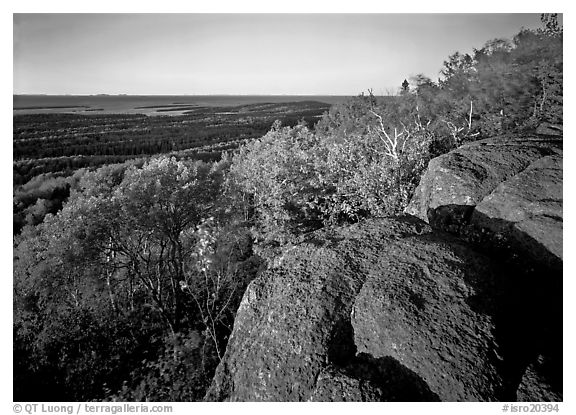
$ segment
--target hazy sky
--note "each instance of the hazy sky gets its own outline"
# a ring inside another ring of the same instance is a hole
[[[290,94],[355,95],[371,87],[377,95],[397,88],[405,78],[421,73],[436,79],[446,57],[456,51],[471,52],[473,47],[479,48],[488,40],[499,37],[511,38],[521,27],[536,28],[540,23],[538,14],[240,14],[14,14],[14,93],[79,94]]]

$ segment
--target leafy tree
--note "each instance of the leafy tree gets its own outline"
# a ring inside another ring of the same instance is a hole
[[[406,79],[402,82],[401,89],[401,93],[404,94],[409,92],[409,84],[407,80]]]
[[[277,241],[282,244],[287,243],[293,235],[319,226],[319,219],[311,210],[308,201],[319,189],[314,187],[313,179],[314,167],[311,158],[311,150],[314,146],[315,137],[307,127],[300,125],[294,128],[282,127],[277,122],[267,135],[240,148],[234,158],[230,169],[231,179],[238,188],[252,199],[258,224],[255,237],[261,240]]]
[[[180,289],[192,298],[195,306],[192,310],[200,314],[201,327],[206,338],[211,339],[213,348],[218,360],[222,359],[228,337],[232,331],[235,312],[239,305],[239,301],[247,285],[255,274],[259,266],[259,260],[253,257],[251,253],[252,242],[248,234],[232,226],[218,226],[212,216],[199,224],[196,231],[197,239],[194,252],[192,254],[194,268],[191,267],[180,282]]]
[[[223,177],[223,165],[178,160],[161,156],[140,166],[109,167],[84,176],[63,209],[56,215],[47,215],[44,222],[35,227],[27,226],[16,240],[14,274],[16,343],[21,344],[29,340],[30,347],[17,347],[19,363],[27,368],[26,380],[40,373],[49,373],[57,380],[55,396],[84,400],[105,393],[104,382],[110,390],[117,390],[145,351],[153,362],[162,343],[153,339],[174,338],[191,330],[199,330],[212,347],[202,347],[205,370],[213,370],[230,333],[234,314],[246,285],[257,271],[257,261],[253,260],[250,241],[242,238],[242,230],[230,226],[225,230],[212,226],[210,233],[214,237],[210,252],[198,252],[198,245],[203,239],[203,220],[223,210],[218,204]],[[95,371],[90,384],[82,388],[72,386],[91,371]],[[124,347],[129,355],[126,364],[118,365],[114,356],[126,356],[114,347]],[[212,264],[205,274],[200,273],[198,265],[208,260]],[[116,329],[119,337],[112,339],[97,334],[104,332],[113,334]],[[213,322],[205,320],[203,314],[207,309]],[[33,363],[25,366],[20,359],[26,359]],[[182,289],[186,283],[193,291]],[[101,364],[101,369],[94,368],[93,364]],[[141,379],[133,379],[136,386]],[[236,244],[229,240],[234,235]]]
[[[455,53],[444,63],[443,78],[439,84],[441,91],[438,98],[448,104],[434,109],[437,115],[458,128],[463,125],[463,120],[469,119],[469,133],[457,141],[474,138],[491,136],[505,132],[520,131],[533,128],[543,121],[562,123],[562,32],[555,15],[542,15],[544,28],[535,30],[522,29],[514,38],[512,42],[505,39],[497,39],[489,41],[480,49],[475,50],[473,55]],[[473,111],[471,116],[469,109],[472,104]]]
[[[561,37],[563,33],[563,30],[558,21],[558,13],[546,13],[541,15],[541,20],[543,27],[541,30],[542,33],[550,37]]]
[[[357,220],[368,215],[380,216],[399,213],[406,205],[428,160],[432,137],[417,114],[407,108],[412,99],[379,102],[371,95],[367,97],[360,97],[347,106],[337,107],[328,114],[313,133],[302,125],[293,128],[276,126],[264,137],[242,147],[234,157],[230,172],[235,184],[253,200],[256,238],[267,246],[282,245],[293,241],[299,235],[329,223]],[[353,121],[359,118],[363,120],[360,125]]]

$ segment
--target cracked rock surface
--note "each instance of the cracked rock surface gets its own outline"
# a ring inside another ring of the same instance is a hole
[[[429,226],[414,217],[372,220],[346,227],[323,230],[312,234],[306,242],[287,250],[275,268],[266,271],[250,284],[241,303],[230,342],[207,395],[206,400],[256,401],[359,400],[497,400],[501,398],[504,383],[499,368],[502,364],[495,327],[496,303],[499,274],[489,259],[471,250],[449,235],[433,233]]]
[[[471,241],[503,250],[532,262],[556,269],[562,268],[563,195],[562,190],[562,140],[557,138],[530,137],[522,138],[501,137],[482,140],[468,144],[432,160],[405,212],[426,221],[434,228],[464,236]]]

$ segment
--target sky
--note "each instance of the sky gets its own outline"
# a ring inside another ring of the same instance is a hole
[[[267,95],[356,95],[370,88],[379,95],[396,91],[404,79],[422,73],[436,80],[444,60],[455,51],[469,52],[493,38],[512,38],[522,27],[535,28],[540,26],[539,14],[277,14],[13,14],[13,94],[100,94],[182,95],[229,94]]]

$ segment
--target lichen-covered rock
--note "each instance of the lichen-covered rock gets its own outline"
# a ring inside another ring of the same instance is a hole
[[[497,366],[501,364],[495,339],[493,317],[496,312],[496,293],[490,283],[491,268],[485,259],[452,247],[448,251],[437,247],[443,242],[429,235],[417,250],[406,249],[389,258],[382,274],[369,274],[354,304],[352,322],[357,350],[376,357],[389,356],[420,376],[442,401],[482,401],[498,399],[502,386]]]
[[[459,225],[458,221],[459,217],[454,217],[451,213],[454,208],[460,207],[465,212],[471,212],[467,207],[473,208],[502,182],[522,171],[534,161],[546,156],[561,153],[561,141],[536,138],[520,138],[501,137],[477,141],[460,147],[431,161],[417,188],[413,197],[406,209],[406,213],[413,215],[429,223],[448,230]]]
[[[484,245],[510,249],[513,253],[535,262],[542,262],[547,266],[553,263],[556,268],[561,267],[562,232],[562,140],[550,138],[521,138],[501,137],[478,141],[461,147],[431,161],[416,190],[406,212],[422,219],[438,229],[462,235],[476,242],[481,241]]]
[[[383,391],[377,386],[368,381],[351,377],[340,371],[330,367],[321,370],[316,382],[316,384],[309,401],[318,402],[376,402],[382,400]]]
[[[514,246],[517,250],[521,250],[531,257],[557,268],[561,267],[563,258],[562,250],[563,210],[563,178],[562,157],[555,155],[541,158],[532,163],[524,170],[498,186],[476,206],[471,218],[471,223],[476,229],[488,230],[500,239],[502,244]]]
[[[446,234],[432,234],[429,226],[414,218],[369,220],[352,226],[323,230],[311,234],[306,242],[286,250],[274,268],[268,270],[251,283],[243,298],[226,352],[207,395],[206,400],[257,401],[358,400],[500,400],[503,382],[499,369],[501,361],[494,319],[498,275],[489,259],[474,252]]]
[[[350,271],[350,256],[339,256],[333,249],[307,244],[285,253],[281,266],[266,272],[250,284],[240,305],[224,359],[218,368],[207,398],[211,400],[256,401],[303,401],[309,398],[318,374],[327,363],[330,355],[334,358],[352,353],[345,344],[340,344],[338,339],[346,327],[343,323],[349,313],[347,309],[361,283],[360,275]]]

